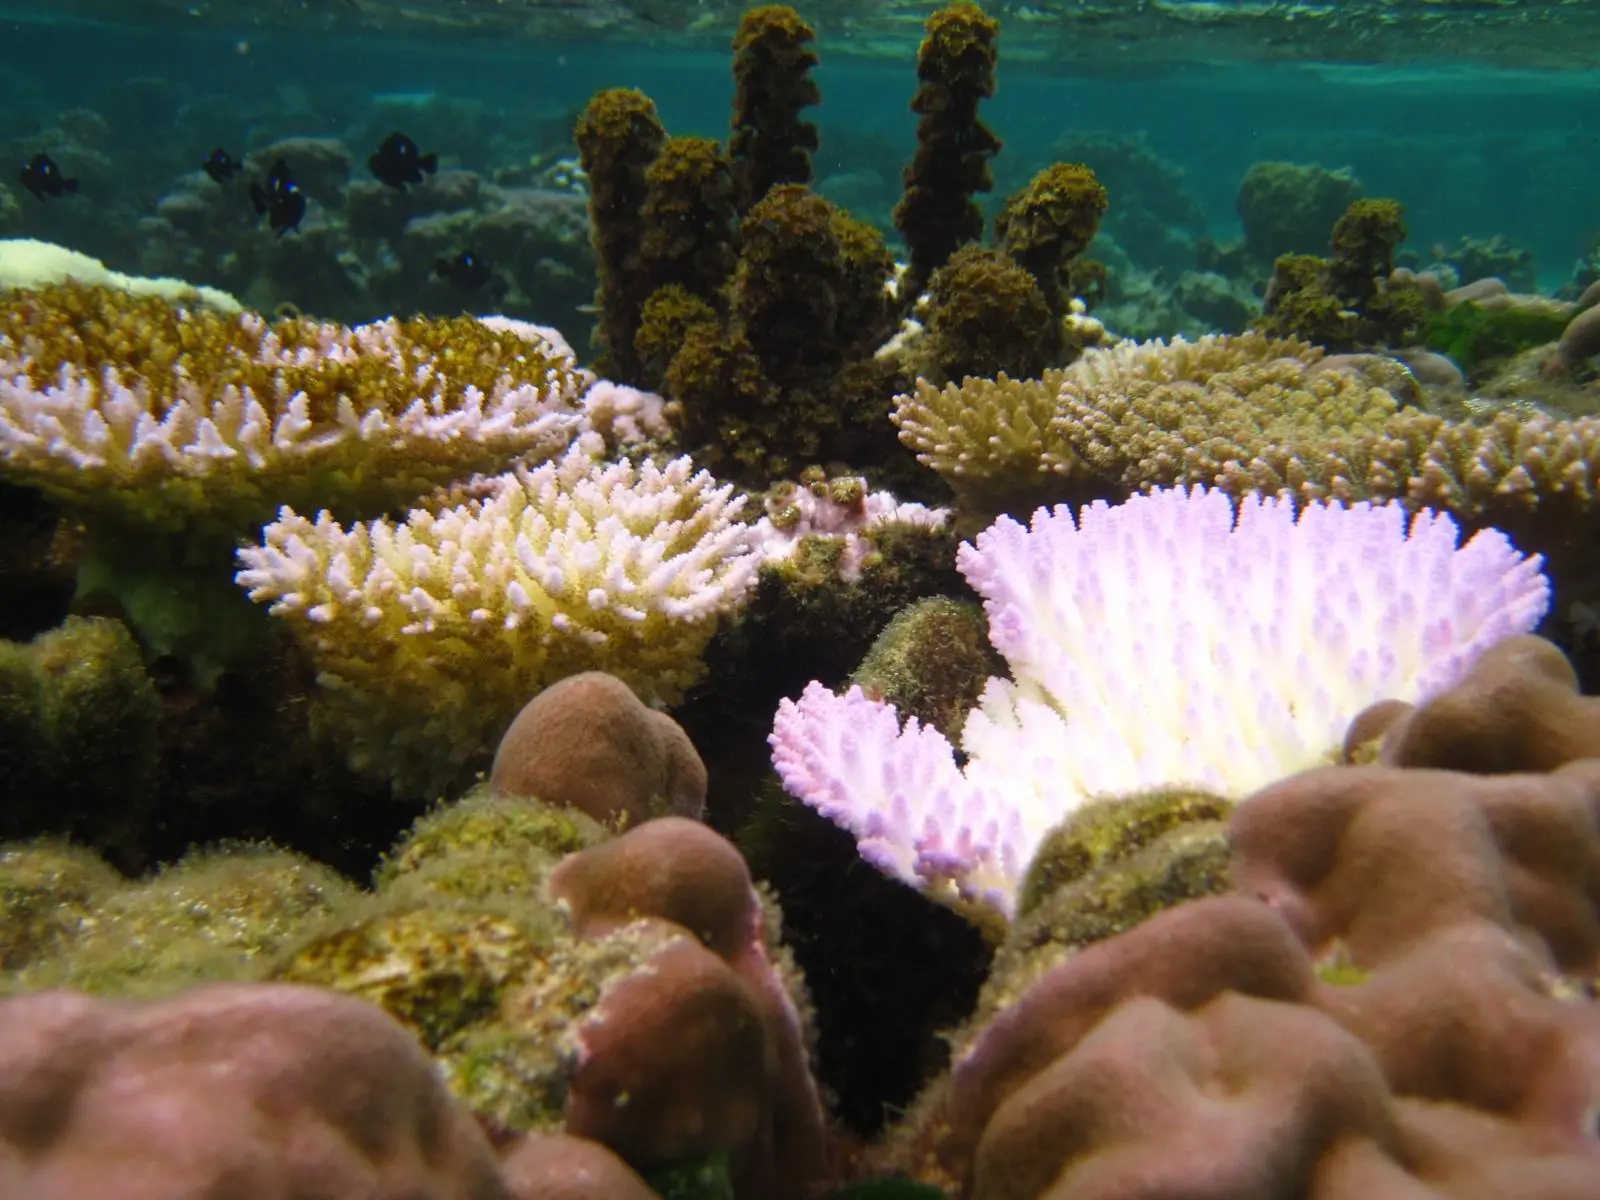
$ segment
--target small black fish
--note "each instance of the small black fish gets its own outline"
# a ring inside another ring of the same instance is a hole
[[[259,183],[251,183],[250,192],[257,216],[264,214],[268,216],[270,226],[280,238],[288,229],[298,231],[298,227],[306,212],[307,202],[304,193],[290,175],[288,165],[280,158],[270,170],[264,186]]]
[[[47,196],[60,197],[77,193],[79,186],[78,179],[64,177],[55,161],[47,154],[41,153],[33,156],[19,172],[18,178],[25,188],[42,202]]]
[[[243,169],[243,164],[234,159],[225,149],[218,147],[213,149],[202,163],[201,168],[212,180],[220,185],[224,185]]]
[[[463,291],[478,291],[490,280],[490,268],[473,250],[469,249],[450,259],[440,258],[436,260],[435,272],[438,276]]]
[[[425,173],[432,175],[438,168],[437,153],[421,154],[415,141],[397,130],[385,138],[375,153],[369,157],[369,166],[374,176],[390,187],[404,191],[406,184],[421,184]]]

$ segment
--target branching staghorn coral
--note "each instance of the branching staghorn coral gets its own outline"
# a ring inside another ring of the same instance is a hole
[[[589,380],[562,349],[519,330],[467,319],[388,321],[352,328],[298,318],[271,323],[255,313],[227,315],[100,287],[63,284],[10,294],[0,301],[0,478],[34,487],[80,511],[146,530],[235,534],[288,502],[362,516],[409,502],[440,484],[520,459],[540,460],[566,447],[581,423],[572,406]]]
[[[1505,636],[1532,630],[1547,606],[1549,589],[1536,558],[1524,558],[1498,531],[1484,530],[1458,549],[1455,523],[1428,511],[1409,519],[1399,506],[1306,504],[1297,519],[1288,501],[1248,496],[1238,510],[1221,491],[1175,489],[1084,508],[1077,523],[1066,506],[1036,512],[1030,529],[1004,517],[960,552],[958,565],[985,602],[991,641],[1011,666],[1013,679],[991,678],[962,730],[963,768],[943,735],[853,688],[841,697],[813,682],[797,702],[782,702],[769,738],[785,789],[856,835],[862,855],[881,869],[947,903],[1012,915],[1021,876],[1048,831],[1091,798],[1127,796],[1175,784],[1233,798],[1321,761],[1338,749],[1350,718],[1378,699],[1431,697],[1460,679],[1480,653]]]
[[[263,545],[240,550],[237,582],[294,628],[319,669],[321,727],[345,745],[356,770],[390,777],[399,791],[414,794],[447,784],[473,756],[488,750],[520,707],[545,685],[580,671],[602,668],[626,680],[649,704],[671,705],[702,673],[701,654],[721,615],[742,602],[759,568],[755,528],[737,521],[743,500],[682,457],[662,467],[598,461],[598,437],[590,434],[558,460],[443,492],[398,523],[383,520],[343,527],[325,512],[315,522],[286,508],[264,532]]]

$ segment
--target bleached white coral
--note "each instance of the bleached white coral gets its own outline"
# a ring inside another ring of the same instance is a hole
[[[1021,876],[1045,834],[1087,799],[1186,783],[1233,799],[1327,758],[1355,713],[1381,698],[1421,701],[1455,683],[1482,651],[1503,637],[1532,630],[1547,607],[1549,590],[1538,559],[1520,556],[1499,531],[1485,530],[1460,547],[1450,518],[1425,511],[1410,519],[1399,506],[1307,504],[1297,520],[1288,502],[1251,495],[1235,510],[1226,494],[1175,489],[1084,509],[1077,524],[1065,506],[1036,512],[1030,528],[1004,517],[959,553],[960,569],[984,599],[993,643],[1011,665],[1014,681],[992,678],[962,729],[966,768],[958,768],[944,736],[911,720],[901,729],[894,709],[853,689],[841,697],[813,682],[797,702],[783,701],[770,739],[785,788],[855,834],[864,856],[894,876],[945,899],[986,904],[1009,916]]]
[[[665,705],[677,699],[702,673],[701,654],[720,617],[744,600],[758,567],[753,528],[737,519],[743,500],[683,457],[662,466],[598,462],[599,437],[589,433],[560,459],[457,490],[457,502],[435,509],[415,508],[401,524],[380,520],[343,527],[325,512],[314,522],[286,508],[264,532],[263,545],[241,549],[238,582],[293,626],[312,654],[323,690],[323,719],[362,771],[388,774],[403,791],[440,785],[475,754],[489,749],[524,702],[550,682],[583,670],[604,669],[622,677],[648,702]]]

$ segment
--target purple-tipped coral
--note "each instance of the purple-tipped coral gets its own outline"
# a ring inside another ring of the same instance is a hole
[[[963,730],[966,767],[958,768],[947,740],[854,689],[841,697],[813,682],[797,702],[782,702],[769,740],[786,789],[856,835],[863,856],[887,872],[947,902],[984,905],[1010,916],[1020,877],[1047,831],[1090,798],[1124,796],[1162,785],[1188,785],[1236,798],[1335,753],[1351,716],[1378,699],[1424,700],[1458,681],[1480,654],[1502,638],[1533,629],[1546,610],[1549,589],[1538,558],[1524,557],[1497,530],[1482,531],[1461,547],[1451,519],[1425,510],[1409,520],[1400,506],[1310,504],[1296,516],[1289,502],[1250,495],[1236,513],[1227,495],[1198,488],[1157,491],[1114,507],[1101,502],[1086,507],[1076,523],[1066,506],[1036,512],[1030,528],[1004,517],[959,552],[960,569],[985,600],[991,640],[1012,667],[1013,680],[991,678]]]

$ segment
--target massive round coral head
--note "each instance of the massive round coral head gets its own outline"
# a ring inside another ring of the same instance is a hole
[[[566,446],[581,423],[572,406],[588,381],[566,352],[549,341],[469,318],[389,320],[353,327],[298,318],[270,322],[255,313],[228,315],[108,288],[63,284],[10,294],[0,302],[0,476],[41,489],[74,506],[147,526],[174,528],[201,520],[228,531],[268,517],[281,502],[365,515],[409,502],[438,484],[520,459],[542,459]]]

